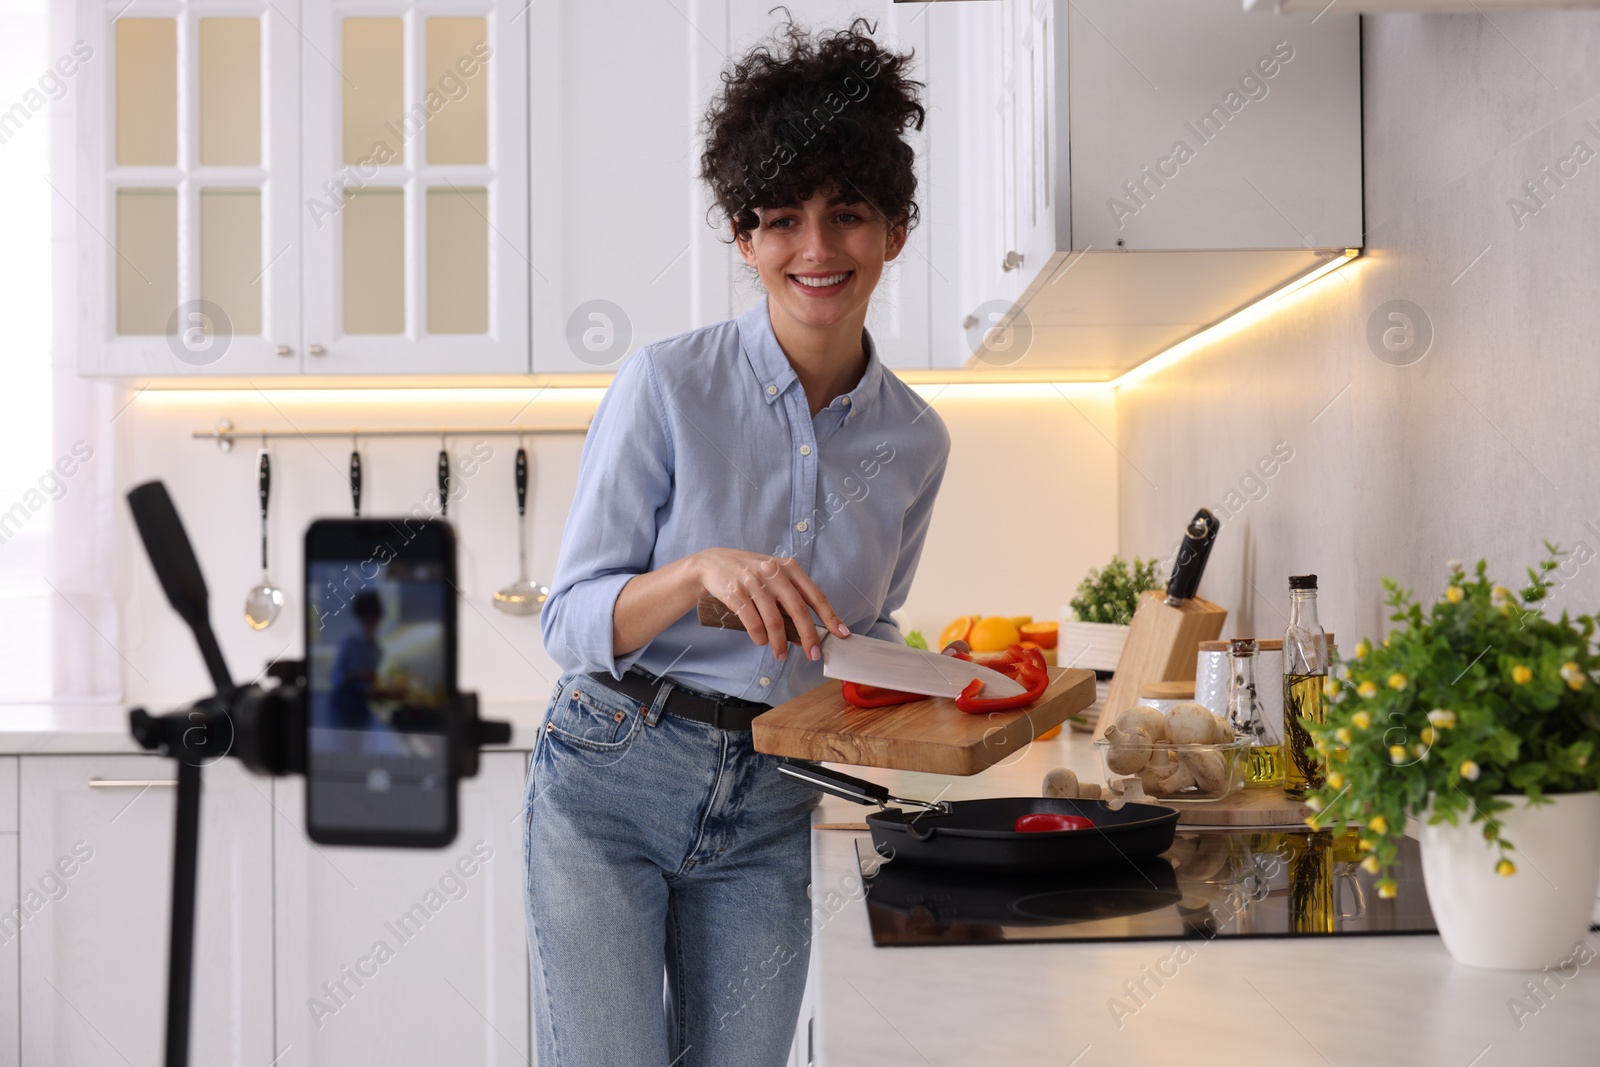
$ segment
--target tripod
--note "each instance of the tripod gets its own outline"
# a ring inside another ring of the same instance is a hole
[[[216,692],[177,711],[153,716],[141,707],[129,711],[131,736],[144,748],[178,760],[165,1045],[165,1067],[188,1067],[202,767],[230,755],[260,775],[278,776],[305,772],[307,728],[304,669],[300,662],[281,661],[268,668],[269,684],[234,685],[209,620],[207,587],[187,534],[163,483],[156,481],[135,487],[127,495],[142,542],[169,603],[192,631]],[[450,694],[445,729],[453,781],[477,775],[479,747],[510,741],[510,724],[480,720],[475,693]]]

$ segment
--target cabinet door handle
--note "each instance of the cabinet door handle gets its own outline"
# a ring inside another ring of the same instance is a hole
[[[325,355],[325,349],[323,345],[317,344],[313,344],[308,347],[309,354],[315,357],[320,357]]]
[[[1021,253],[1014,251],[1008,251],[1005,255],[1002,264],[1002,272],[1009,272],[1022,266],[1024,258]]]
[[[287,345],[278,345],[276,348],[276,354],[280,357],[288,357],[292,355],[292,348]]]
[[[88,781],[91,788],[137,788],[160,787],[175,787],[178,782],[174,779],[107,779],[93,778]]]

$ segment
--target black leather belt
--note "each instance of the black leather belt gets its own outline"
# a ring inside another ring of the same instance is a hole
[[[663,684],[670,687],[663,709],[665,713],[728,730],[749,730],[755,717],[770,709],[767,704],[724,696],[714,698],[689,690],[667,678],[654,676],[634,667],[620,681],[604,673],[589,674],[595,681],[648,707],[654,702],[657,692]]]

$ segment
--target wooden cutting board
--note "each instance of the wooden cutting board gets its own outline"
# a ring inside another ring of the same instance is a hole
[[[1051,681],[1045,693],[1032,707],[1018,711],[983,715],[962,713],[950,698],[932,698],[876,709],[858,709],[844,702],[839,681],[829,681],[755,718],[752,738],[756,751],[798,759],[967,776],[1017,754],[1037,736],[1091,705],[1095,699],[1094,672],[1075,668],[1050,668]]]
[[[1179,825],[1231,827],[1303,826],[1306,818],[1312,814],[1310,807],[1303,801],[1289,798],[1282,788],[1264,789],[1245,789],[1233,795],[1211,803],[1175,803],[1170,806],[1180,811]]]

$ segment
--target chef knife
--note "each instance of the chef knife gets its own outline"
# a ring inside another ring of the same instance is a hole
[[[1018,682],[995,670],[957,658],[859,634],[841,638],[818,626],[825,677],[932,696],[956,698],[975,678],[984,682],[983,697],[1000,699],[1027,691]],[[715,597],[702,596],[697,604],[700,624],[723,629],[746,630],[736,612]],[[795,622],[787,613],[783,613],[785,629],[791,643],[800,642]]]
[[[1166,592],[1165,604],[1176,606],[1195,596],[1220,525],[1214,514],[1205,508],[1201,508],[1186,527],[1184,539],[1178,550]]]

